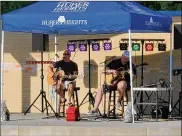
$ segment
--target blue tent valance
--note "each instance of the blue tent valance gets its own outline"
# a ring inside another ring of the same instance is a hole
[[[177,16],[182,16],[182,11],[178,10],[176,11],[156,11],[163,14],[164,14],[164,15],[172,17]]]
[[[53,2],[37,2],[28,6],[14,11],[3,15],[2,17],[3,23],[3,31],[20,32],[38,33],[51,34],[72,35],[79,34],[104,34],[115,33],[128,32],[129,28],[133,32],[147,32],[151,31],[158,32],[170,32],[170,27],[172,22],[171,18],[160,13],[152,10],[143,6],[136,2],[84,2],[61,2],[55,1]]]

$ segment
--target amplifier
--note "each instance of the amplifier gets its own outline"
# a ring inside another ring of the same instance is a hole
[[[182,69],[173,69],[173,76],[176,76],[181,74],[182,76]]]

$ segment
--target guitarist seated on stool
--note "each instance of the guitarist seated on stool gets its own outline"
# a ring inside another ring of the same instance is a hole
[[[49,71],[50,69],[53,73],[53,68],[55,68],[57,69],[55,75],[54,73],[53,78],[57,81],[56,84],[56,90],[57,92],[60,96],[60,103],[63,103],[67,101],[64,95],[64,92],[62,91],[68,91],[68,104],[69,106],[74,105],[74,97],[73,99],[74,88],[76,85],[76,81],[75,81],[77,77],[78,73],[78,67],[76,63],[71,60],[70,61],[71,54],[70,52],[66,50],[63,54],[63,60],[58,61],[54,63],[55,64],[49,66]],[[61,76],[60,71],[63,70],[66,77],[67,78],[62,77]]]
[[[129,88],[130,88],[130,83],[129,66],[129,53],[128,51],[124,51],[121,57],[121,58],[113,60],[107,65],[106,64],[107,73],[113,73],[113,75],[117,75],[118,73],[119,72],[124,71],[122,70],[127,71],[125,75],[125,78],[117,78],[116,81],[111,82],[111,86],[115,88],[118,92],[119,93],[119,97],[117,101],[117,107],[120,107],[121,105],[122,96],[123,96],[125,91]],[[93,114],[97,113],[99,105],[100,105],[102,99],[103,93],[104,95],[103,87],[101,87],[97,89],[97,93],[95,102],[94,107],[88,114]],[[133,79],[136,79],[136,69],[133,63],[133,75],[134,75]],[[120,80],[117,80],[118,79]]]

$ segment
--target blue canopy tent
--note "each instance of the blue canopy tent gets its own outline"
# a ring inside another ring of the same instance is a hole
[[[170,32],[171,28],[172,19],[169,17],[145,7],[136,2],[59,2],[55,1],[53,2],[37,2],[33,4],[28,6],[11,12],[3,15],[2,18],[3,23],[2,26],[3,31],[17,32],[38,33],[46,34],[63,35],[79,35],[102,34],[115,34],[123,32],[129,32],[129,40],[130,62],[130,67],[132,70],[132,61],[131,38],[131,32]],[[132,104],[133,102],[133,83],[131,80]],[[2,54],[2,63],[3,61],[3,42],[2,44],[1,50]],[[1,90],[2,88],[2,76],[1,78]],[[5,37],[3,32],[2,39]],[[2,74],[2,67],[1,69],[1,76]],[[171,59],[170,59],[172,64],[172,58]],[[130,76],[133,77],[132,73]],[[172,56],[172,51],[170,55]]]
[[[182,11],[179,10],[175,11],[156,11],[163,14],[167,16],[173,17],[178,16],[182,16]]]
[[[135,2],[36,2],[36,3],[23,8],[18,10],[13,11],[2,16],[3,24],[3,31],[20,32],[40,33],[49,34],[59,34],[63,35],[82,34],[100,34],[128,32],[128,28],[132,31],[151,31],[166,32],[170,32],[171,19],[163,14],[156,12],[141,5]]]

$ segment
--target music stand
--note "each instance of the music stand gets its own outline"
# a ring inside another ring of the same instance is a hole
[[[39,94],[35,99],[33,102],[28,108],[25,112],[24,115],[26,115],[28,111],[29,111],[32,106],[33,106],[40,111],[43,113],[45,112],[43,111],[46,109],[47,116],[49,116],[48,109],[48,107],[49,105],[54,114],[56,118],[60,116],[54,111],[54,110],[51,105],[48,101],[46,97],[46,92],[44,90],[43,82],[44,78],[43,71],[43,51],[41,51],[41,89]],[[41,99],[41,108],[42,106],[41,110],[40,110],[35,106],[34,105],[36,101],[37,101],[40,96],[42,96]],[[44,102],[45,100],[45,105],[46,105],[45,109],[44,108]],[[44,118],[48,118],[50,117],[46,117]]]

